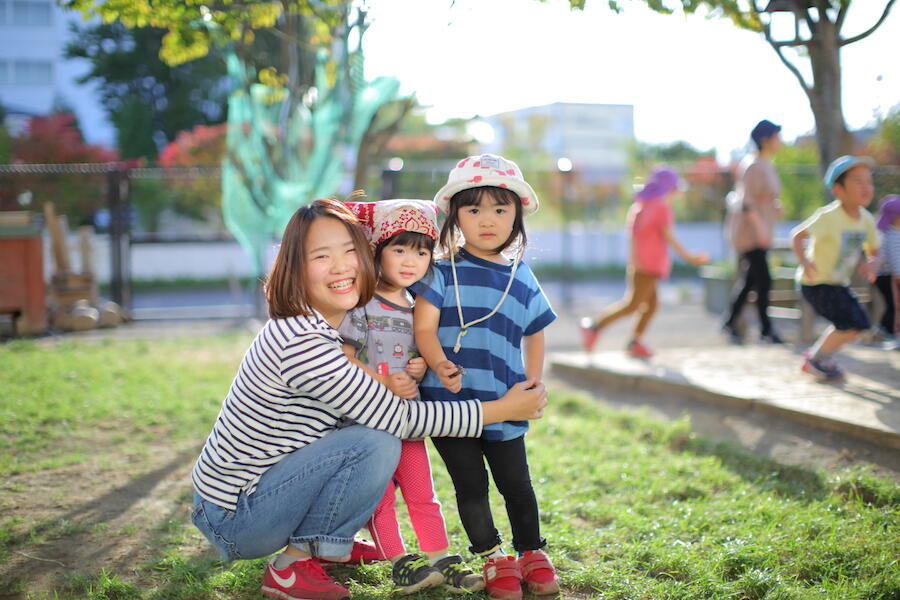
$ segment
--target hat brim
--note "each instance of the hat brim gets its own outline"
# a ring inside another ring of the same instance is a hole
[[[526,182],[511,177],[486,175],[481,177],[477,182],[465,181],[458,181],[444,185],[435,195],[434,201],[442,212],[448,214],[449,201],[456,194],[467,189],[490,186],[509,189],[518,195],[522,202],[522,216],[528,216],[536,212],[539,207],[538,197],[531,186]]]
[[[861,165],[871,168],[876,164],[874,159],[868,156],[854,156],[852,159],[847,161],[841,165],[839,169],[834,169],[827,173],[824,182],[826,189],[833,187],[837,179],[843,174],[851,169]]]

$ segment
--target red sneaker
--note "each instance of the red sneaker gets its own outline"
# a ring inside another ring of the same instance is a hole
[[[345,600],[351,597],[349,590],[337,584],[329,577],[325,573],[318,560],[314,558],[296,561],[284,570],[276,570],[271,563],[266,567],[261,588],[262,593],[269,596],[286,600]]]
[[[387,560],[372,541],[361,538],[355,538],[353,542],[350,558],[344,563],[340,563],[319,559],[325,567],[340,564],[357,566],[361,564],[367,564]]]
[[[554,568],[546,554],[540,550],[527,551],[517,560],[527,589],[534,595],[550,595],[559,593],[559,580]]]
[[[496,600],[517,599],[522,599],[522,575],[517,559],[511,555],[490,559],[484,564],[483,571],[487,592],[489,597]]]
[[[582,338],[582,347],[587,352],[591,352],[596,344],[599,337],[599,330],[594,325],[591,319],[587,317],[581,319],[579,326]]]
[[[627,349],[628,354],[634,358],[645,359],[649,358],[653,356],[653,351],[636,340],[633,340],[628,344]]]

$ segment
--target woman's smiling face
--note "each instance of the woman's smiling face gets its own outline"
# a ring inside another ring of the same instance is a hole
[[[358,305],[360,296],[356,281],[359,266],[356,248],[353,240],[345,224],[335,218],[319,217],[310,224],[304,246],[309,302],[314,309],[321,313],[332,327],[337,327],[347,311]]]

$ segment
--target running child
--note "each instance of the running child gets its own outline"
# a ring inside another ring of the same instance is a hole
[[[415,399],[418,395],[417,383],[425,375],[425,360],[418,355],[413,338],[413,300],[406,288],[430,273],[434,246],[437,239],[437,207],[433,202],[421,200],[386,200],[377,202],[347,202],[348,206],[366,228],[373,246],[376,281],[374,296],[365,306],[348,312],[339,329],[347,356],[400,397]],[[462,557],[448,553],[448,538],[440,504],[435,494],[427,448],[423,439],[402,440],[399,463],[387,488],[368,525],[378,555],[393,562],[392,577],[401,594],[409,594],[444,583],[454,593],[478,591],[484,587],[483,578],[465,567]],[[396,492],[400,488],[422,553],[408,553],[402,538],[395,508]]]
[[[792,248],[799,260],[797,279],[802,295],[818,314],[831,323],[811,348],[802,366],[803,371],[825,379],[840,379],[845,374],[832,358],[836,352],[870,328],[869,317],[850,288],[851,277],[857,268],[871,281],[876,279],[872,262],[859,263],[864,252],[871,260],[877,255],[879,244],[874,218],[866,209],[875,194],[871,170],[874,161],[870,157],[845,155],[834,160],[827,169],[824,178],[824,185],[836,198],[833,202],[815,211],[813,215],[792,230]]]
[[[636,311],[640,314],[626,349],[630,356],[643,359],[651,357],[654,352],[642,342],[643,336],[657,309],[657,291],[659,280],[668,277],[672,263],[668,248],[672,247],[681,258],[692,265],[702,265],[709,262],[709,257],[704,253],[695,253],[687,251],[674,235],[674,215],[669,202],[678,190],[679,176],[675,171],[666,167],[659,167],[652,172],[646,184],[637,194],[627,216],[627,226],[630,233],[630,249],[627,273],[627,292],[623,299],[605,309],[594,319],[586,317],[581,320],[582,343],[586,352],[592,351],[602,330],[611,323]]]
[[[544,358],[544,328],[557,318],[531,270],[521,259],[527,239],[523,218],[538,210],[537,196],[515,163],[497,155],[486,154],[463,159],[449,172],[448,182],[434,198],[446,218],[438,239],[444,257],[433,265],[433,277],[419,281],[410,288],[417,296],[414,321],[416,342],[430,369],[419,387],[424,400],[460,401],[498,397],[509,386],[523,381],[540,382]],[[488,426],[480,438],[461,443],[447,437],[431,438],[443,460],[455,487],[459,515],[471,543],[470,551],[487,559],[482,570],[490,598],[522,598],[522,584],[533,594],[553,594],[559,591],[558,576],[543,549],[547,541],[541,537],[537,503],[530,479],[524,437],[529,425],[522,420]],[[513,536],[512,545],[518,556],[505,554],[489,505],[488,476],[485,460],[505,504]]]

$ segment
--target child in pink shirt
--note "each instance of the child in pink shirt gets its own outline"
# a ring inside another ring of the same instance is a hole
[[[637,310],[640,315],[627,348],[629,355],[638,358],[649,358],[653,352],[642,343],[641,339],[657,308],[657,286],[660,279],[668,277],[671,269],[671,260],[668,249],[670,245],[683,260],[693,265],[704,265],[710,260],[705,253],[689,253],[673,235],[674,217],[669,201],[678,189],[679,178],[675,170],[661,166],[652,172],[646,185],[636,196],[635,201],[628,212],[627,223],[631,238],[627,277],[628,286],[625,298],[603,310],[596,319],[582,318],[581,326],[584,349],[588,352],[592,351],[602,329],[611,323]]]

